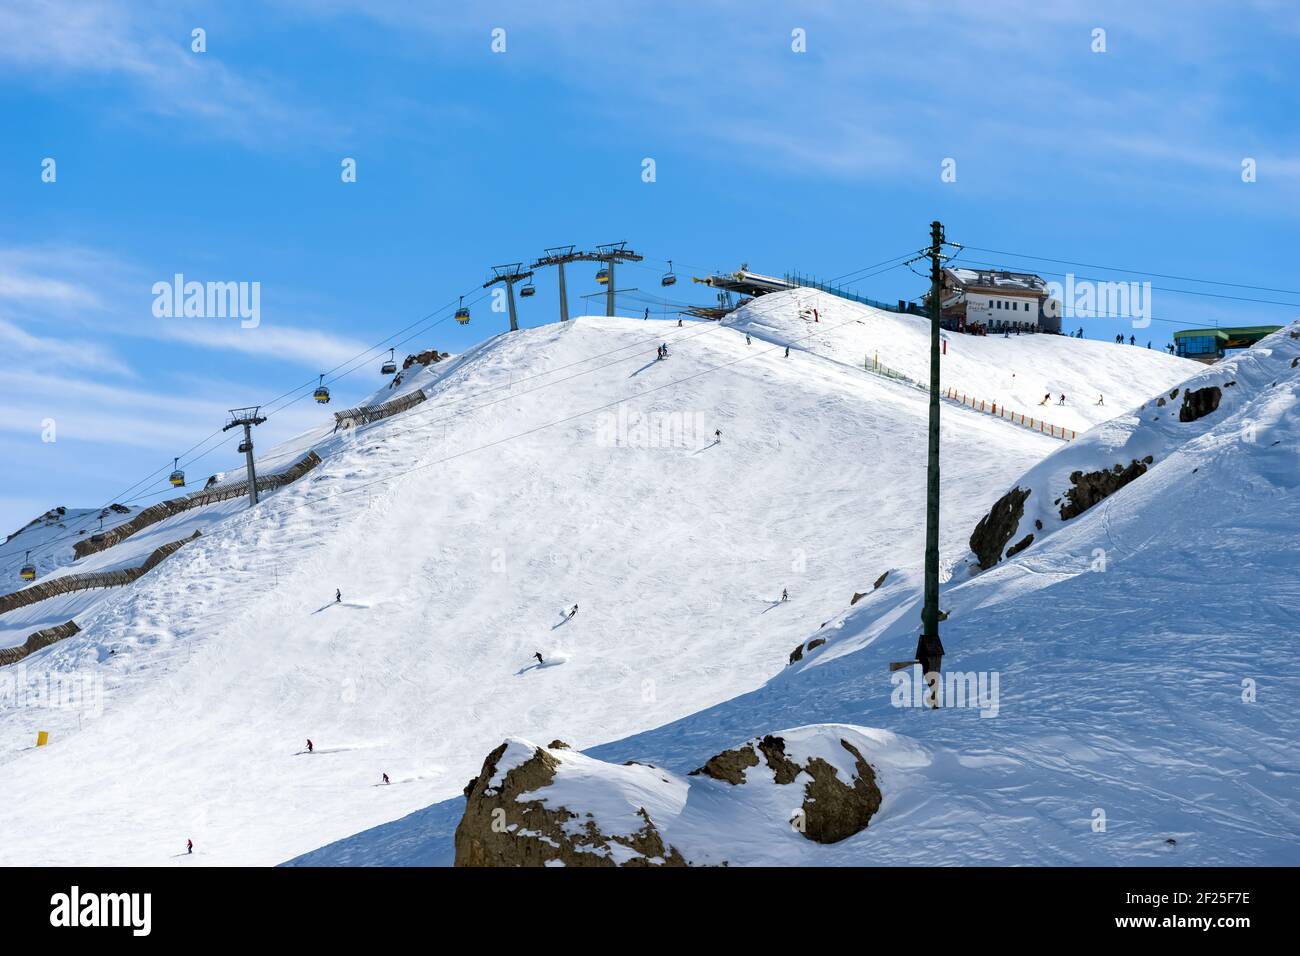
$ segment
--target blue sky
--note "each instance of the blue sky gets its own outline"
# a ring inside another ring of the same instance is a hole
[[[51,506],[98,507],[212,432],[231,406],[260,403],[299,386],[482,284],[492,264],[535,258],[545,246],[626,240],[647,259],[618,283],[653,291],[669,257],[681,276],[738,267],[838,276],[924,245],[929,220],[943,219],[950,239],[990,249],[1282,289],[1300,288],[1293,263],[1300,196],[1299,10],[1291,3],[674,3],[352,3],[335,0],[229,3],[0,0],[0,343],[8,359],[0,370],[0,523],[7,534]],[[236,319],[155,317],[152,286],[179,272],[193,280],[261,283],[261,325],[243,330]],[[1300,307],[1154,292],[1149,337],[1160,348],[1178,326],[1287,321]],[[446,321],[396,348],[459,351],[505,327],[481,302],[466,329]],[[924,281],[898,268],[862,281],[857,291],[886,301],[920,294]],[[329,415],[303,400],[263,425],[262,448]],[[333,385],[337,408],[371,392],[380,382],[378,353]],[[525,326],[555,321],[554,274],[544,273],[520,317]],[[1299,303],[1300,296],[1154,279],[1156,285]],[[237,464],[228,446],[190,465],[192,479]],[[570,271],[571,304],[596,288],[589,265]],[[1007,255],[966,252],[966,260],[1023,269],[1035,263]],[[1114,319],[1082,322],[1090,336],[1113,337]],[[686,281],[675,298],[705,302],[708,293]],[[356,159],[357,182],[340,181],[343,158]],[[207,52],[191,52],[193,28],[206,30]],[[791,51],[793,29],[806,30],[807,53]],[[944,159],[956,160],[956,182],[940,181]],[[1241,162],[1256,160],[1257,181],[1242,182]],[[493,29],[505,29],[505,53],[491,51]],[[56,160],[57,181],[42,182],[44,159]],[[641,180],[645,157],[656,161],[656,182]],[[1092,52],[1094,29],[1105,29],[1106,52]],[[43,420],[56,421],[57,441],[42,441]],[[1136,277],[1075,268],[1079,276]]]

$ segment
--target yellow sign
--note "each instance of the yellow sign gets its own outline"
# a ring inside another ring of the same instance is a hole
[[[49,735],[47,731],[42,730],[38,732],[36,746],[39,747],[44,746],[48,743]]]

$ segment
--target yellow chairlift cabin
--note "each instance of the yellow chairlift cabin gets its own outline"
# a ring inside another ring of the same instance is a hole
[[[185,486],[185,476],[183,471],[179,469],[178,458],[174,458],[174,470],[169,476],[169,481],[172,487],[180,488]]]
[[[320,382],[314,392],[313,396],[316,402],[322,404],[327,404],[330,400],[330,394],[329,390],[323,383],[323,373],[320,374]]]
[[[470,321],[470,311],[468,307],[464,306],[463,301],[463,295],[460,298],[460,304],[455,313],[455,318],[458,323],[462,325],[467,325]]]
[[[595,278],[598,284],[607,284],[609,280],[609,273],[607,268],[601,268],[596,274]]]
[[[35,566],[30,561],[30,551],[26,551],[24,562],[20,570],[20,576],[21,580],[28,582],[36,580],[37,575]]]

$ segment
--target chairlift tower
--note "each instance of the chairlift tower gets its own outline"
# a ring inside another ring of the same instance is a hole
[[[544,256],[537,259],[530,268],[534,270],[549,266],[557,267],[558,275],[560,322],[567,322],[569,318],[565,273],[565,265],[572,262],[593,260],[594,256],[590,253],[575,251],[575,246],[568,245],[546,248]]]
[[[606,286],[606,315],[611,317],[615,315],[615,263],[625,261],[640,261],[644,258],[626,247],[626,241],[621,242],[598,245],[592,259],[605,263],[608,274]]]
[[[533,271],[521,272],[522,263],[518,262],[492,266],[494,276],[482,285],[484,290],[503,281],[507,287],[509,309],[510,331],[518,331],[515,299],[513,289],[515,283],[533,276]]]
[[[244,439],[239,448],[245,452],[249,490],[250,508],[258,503],[258,499],[251,433],[251,427],[265,422],[266,418],[258,414],[260,406],[249,407],[229,410],[232,420],[223,427],[223,432],[236,427],[242,426],[244,430]]]

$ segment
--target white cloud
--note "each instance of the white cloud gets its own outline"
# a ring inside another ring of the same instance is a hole
[[[135,102],[146,111],[196,121],[185,131],[262,148],[283,144],[308,131],[331,136],[340,133],[317,109],[295,102],[263,73],[233,68],[214,52],[196,54],[189,49],[192,20],[181,5],[160,2],[103,0],[88,4],[74,0],[8,0],[0,6],[0,70],[27,74],[43,86],[55,78],[99,74],[119,77],[133,89]]]
[[[157,320],[157,324],[141,329],[140,334],[202,348],[226,350],[261,356],[278,358],[320,371],[324,371],[349,360],[370,347],[368,343],[317,330],[274,325],[265,320],[256,328],[244,329],[233,319],[170,318]]]
[[[106,347],[82,340],[39,336],[28,332],[15,323],[0,317],[0,349],[11,367],[20,364],[25,367],[41,369],[47,375],[56,374],[61,377],[72,367],[82,368],[87,375],[97,372],[128,377],[136,375],[133,370]]]

